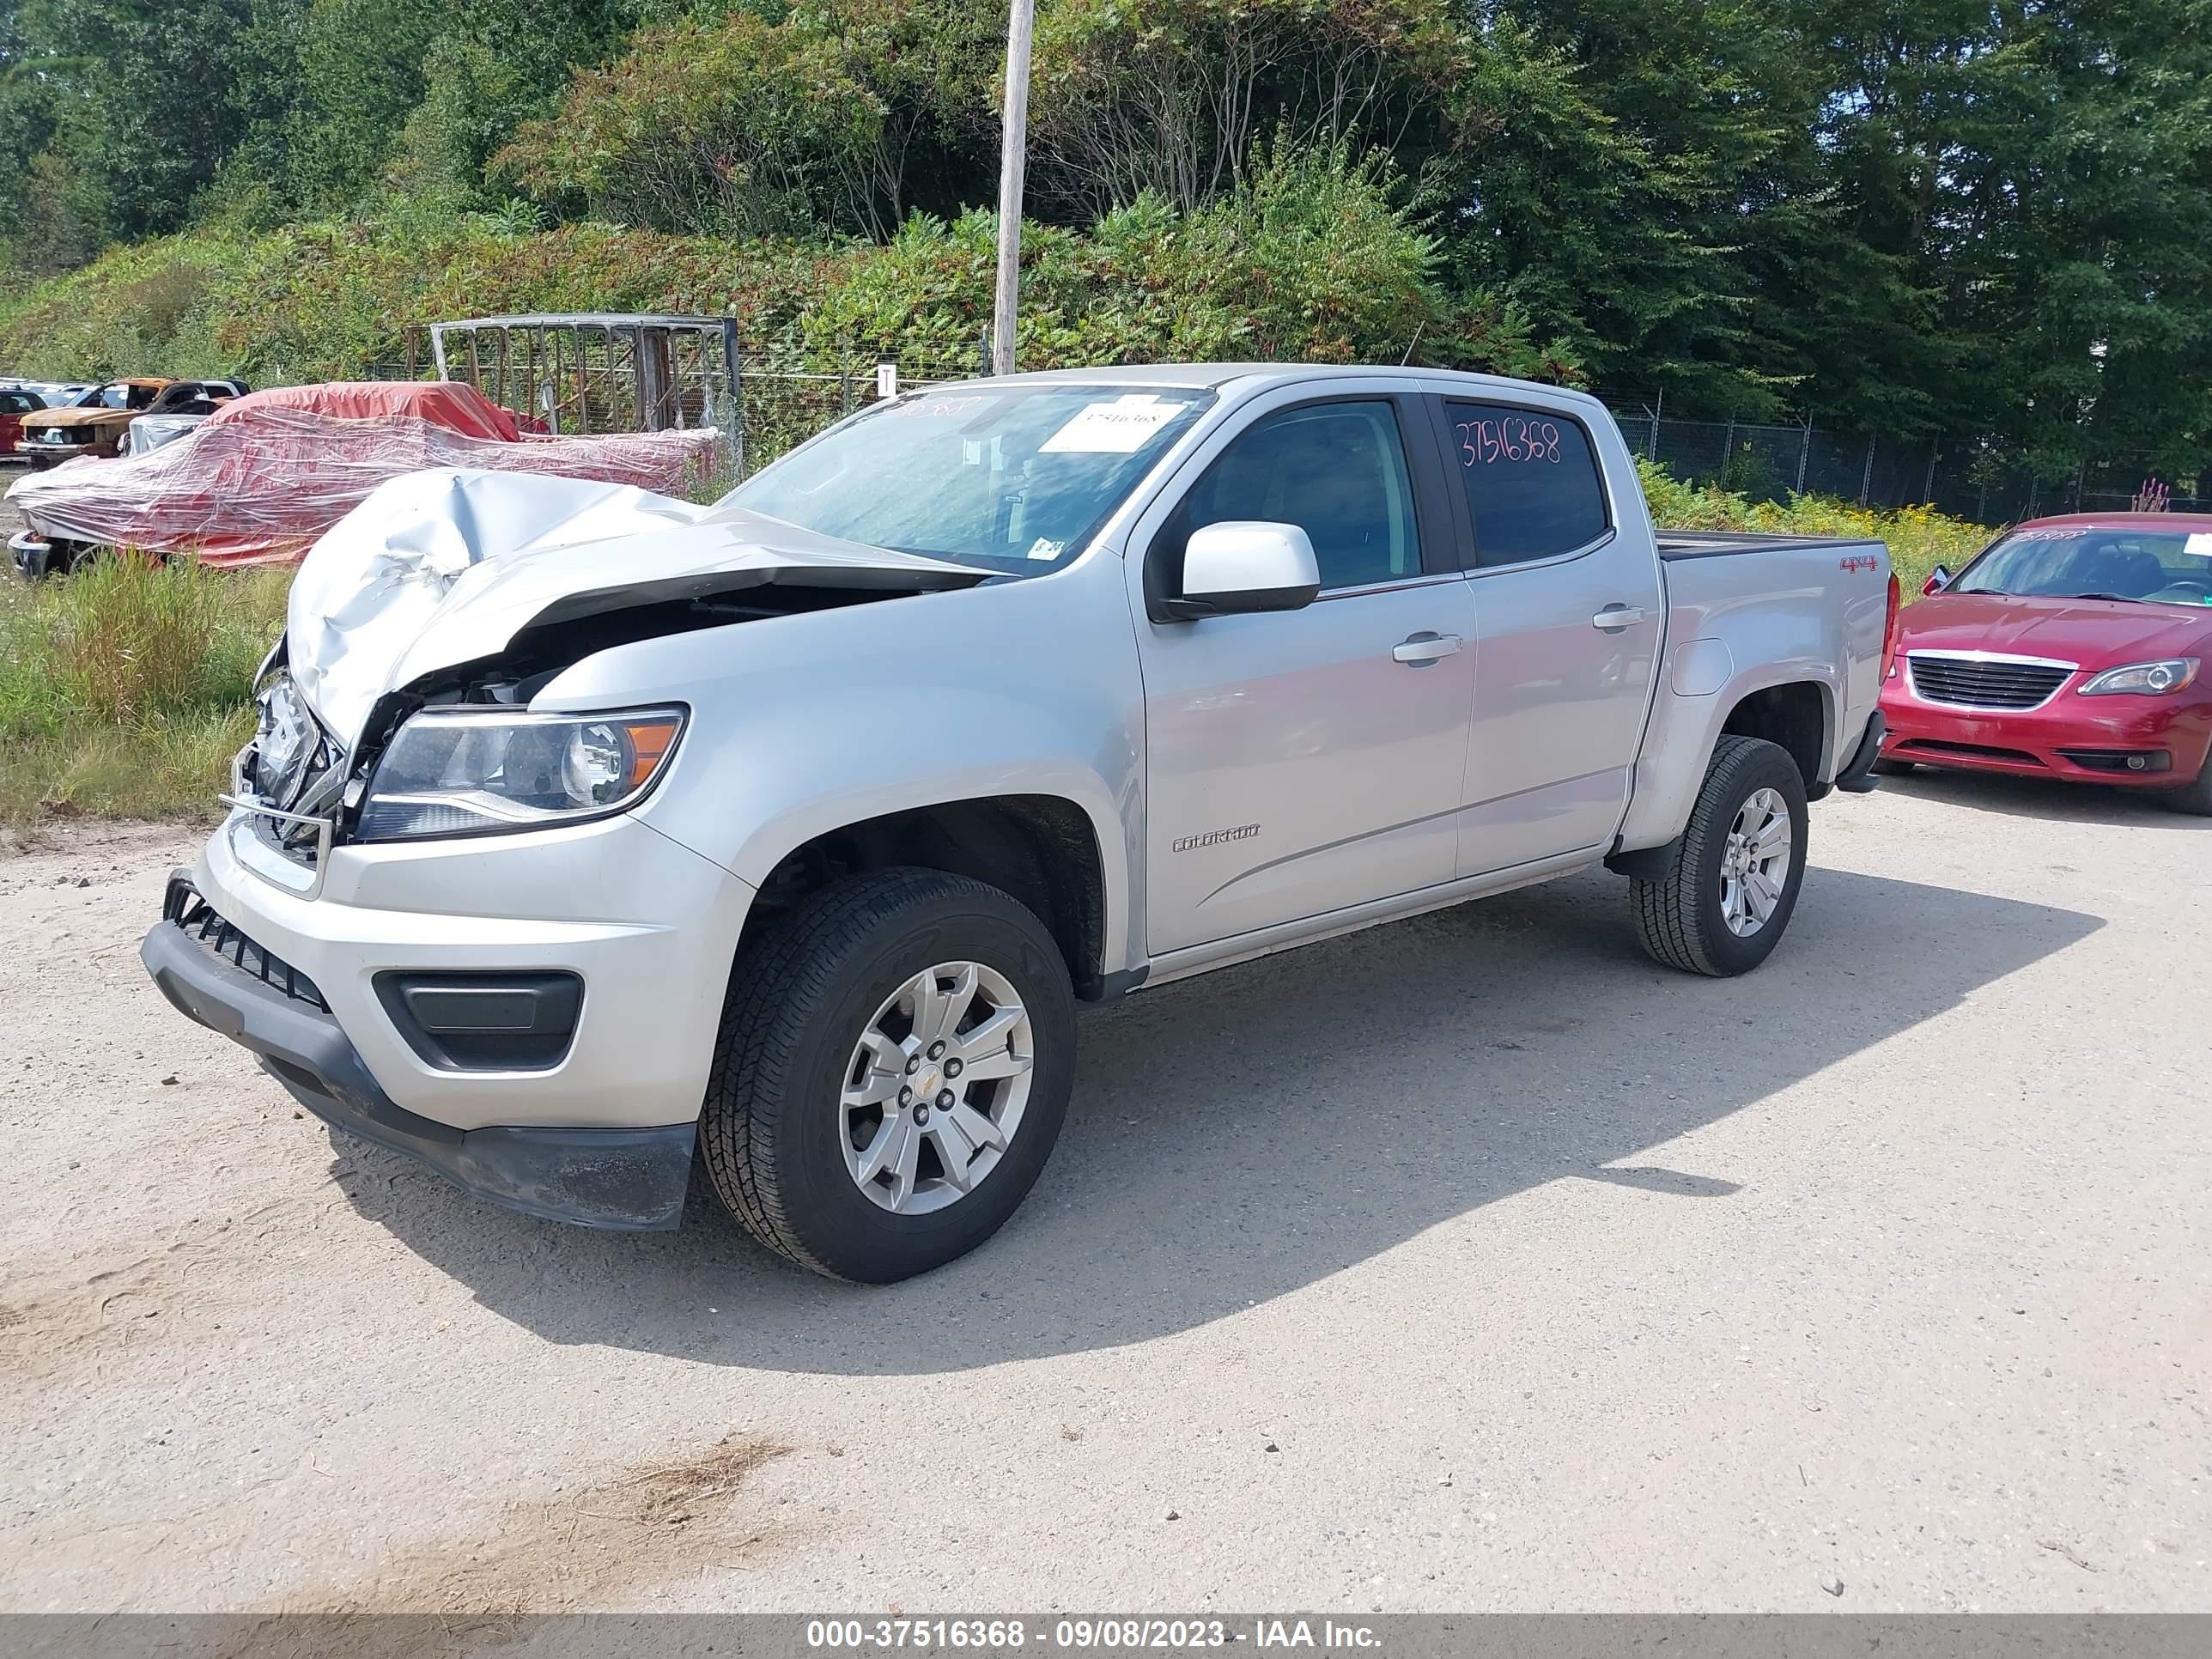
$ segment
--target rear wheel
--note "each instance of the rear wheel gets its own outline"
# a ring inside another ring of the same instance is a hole
[[[1645,951],[1663,964],[1707,975],[1732,976],[1757,967],[1771,952],[1788,925],[1802,881],[1808,823],[1804,785],[1796,763],[1782,747],[1761,739],[1725,735],[1719,740],[1686,829],[1664,874],[1631,882],[1639,936]]]
[[[732,973],[700,1130],[702,1157],[719,1195],[745,1227],[766,1246],[817,1273],[862,1282],[890,1282],[946,1264],[989,1237],[1018,1206],[1046,1162],[1060,1127],[1073,1081],[1074,1000],[1066,963],[1040,921],[1006,894],[972,879],[927,870],[896,869],[855,876],[817,891],[742,955]]]

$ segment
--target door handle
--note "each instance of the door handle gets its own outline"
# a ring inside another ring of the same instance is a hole
[[[1645,620],[1648,613],[1644,607],[1626,605],[1616,603],[1607,605],[1590,619],[1592,626],[1602,631],[1617,632]]]
[[[1397,663],[1414,666],[1425,666],[1458,651],[1463,643],[1461,636],[1425,631],[1415,633],[1393,648],[1392,657]]]

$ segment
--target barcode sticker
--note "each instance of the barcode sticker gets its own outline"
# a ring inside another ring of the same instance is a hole
[[[1131,394],[1110,401],[1088,404],[1040,447],[1041,453],[1133,453],[1160,428],[1182,412],[1185,404],[1158,399],[1150,394]]]

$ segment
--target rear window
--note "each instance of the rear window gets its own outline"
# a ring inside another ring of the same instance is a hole
[[[1477,565],[1486,567],[1514,563],[1571,552],[1598,538],[1609,526],[1606,498],[1590,437],[1580,423],[1565,416],[1505,405],[1449,402],[1445,405],[1456,467],[1473,516]]]

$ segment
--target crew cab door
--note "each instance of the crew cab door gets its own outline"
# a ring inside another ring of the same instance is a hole
[[[1664,633],[1663,579],[1640,499],[1613,506],[1621,490],[1639,489],[1632,472],[1608,481],[1599,435],[1565,410],[1444,396],[1433,404],[1443,424],[1462,552],[1476,615],[1475,685],[1457,873],[1467,877],[1610,843],[1623,820],[1650,703],[1656,657]]]
[[[1147,733],[1146,947],[1153,957],[1448,881],[1453,877],[1474,678],[1474,609],[1457,564],[1449,499],[1426,414],[1416,396],[1347,392],[1324,398],[1278,393],[1198,454],[1139,526],[1131,544]],[[1301,611],[1154,621],[1146,596],[1178,592],[1182,546],[1195,528],[1233,520],[1297,524],[1312,541],[1322,580],[1320,596]]]

